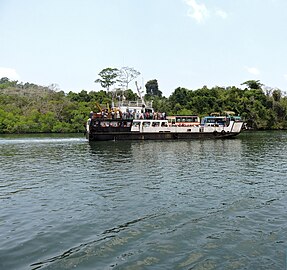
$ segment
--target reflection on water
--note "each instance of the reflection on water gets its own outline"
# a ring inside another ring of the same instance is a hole
[[[188,269],[283,269],[285,265],[285,255],[287,222],[286,206],[287,132],[249,132],[230,140],[96,142],[89,143],[81,137],[32,137],[0,137],[0,232],[1,236],[0,257],[0,269]]]

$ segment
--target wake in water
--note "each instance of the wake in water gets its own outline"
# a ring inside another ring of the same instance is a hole
[[[6,139],[0,138],[0,145],[3,144],[39,144],[48,143],[46,144],[55,143],[60,143],[79,142],[85,142],[87,141],[83,138],[36,138],[30,138],[16,139],[12,138],[10,139]]]

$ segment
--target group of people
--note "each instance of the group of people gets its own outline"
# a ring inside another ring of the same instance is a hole
[[[127,110],[126,112],[121,112],[121,111],[117,109],[113,109],[109,111],[108,109],[103,109],[102,111],[98,113],[94,113],[92,110],[90,113],[90,118],[112,119],[124,119],[122,120],[129,119],[146,119],[161,120],[165,120],[166,118],[166,114],[165,112],[161,113],[159,112],[145,111],[138,112],[132,111]]]
[[[163,113],[157,112],[147,111],[145,112],[133,112],[133,119],[146,119],[161,120],[165,120],[166,118],[166,114],[164,111]]]
[[[89,118],[93,118],[108,119],[122,119],[122,113],[118,110],[113,110],[109,111],[108,109],[104,109],[100,111],[102,112],[94,113],[92,110],[90,113]]]

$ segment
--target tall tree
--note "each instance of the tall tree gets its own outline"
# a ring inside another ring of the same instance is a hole
[[[130,88],[129,87],[129,83],[139,76],[140,74],[140,72],[139,72],[133,68],[127,67],[122,67],[119,71],[119,77],[118,81],[120,86],[126,89]]]
[[[117,78],[119,74],[119,70],[116,68],[104,68],[98,75],[102,78],[100,78],[96,80],[95,79],[95,83],[100,83],[102,87],[107,89],[108,92],[110,87],[111,86],[117,82],[116,78]]]
[[[249,80],[245,82],[240,85],[247,85],[249,89],[262,89],[263,84],[259,82],[261,81],[259,80]]]
[[[155,78],[154,80],[150,80],[145,84],[146,90],[147,97],[148,96],[155,96],[162,97],[162,93],[159,89],[157,80]]]
[[[280,89],[274,89],[272,93],[272,98],[273,96],[274,101],[279,102],[282,96],[282,93]]]

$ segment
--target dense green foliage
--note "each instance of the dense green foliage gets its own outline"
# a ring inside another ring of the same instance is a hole
[[[3,77],[0,81],[0,133],[20,133],[53,132],[84,132],[84,125],[91,110],[98,111],[100,106],[105,106],[112,103],[112,93],[102,90],[97,92],[93,91],[89,92],[83,90],[79,93],[58,91],[53,90],[53,87],[45,87],[29,83],[19,83]],[[258,81],[248,81],[243,83],[249,87],[242,90],[236,87],[217,87],[209,88],[205,87],[195,90],[189,90],[185,88],[178,88],[167,98],[162,96],[155,79],[146,83],[150,88],[145,98],[153,101],[154,109],[169,114],[185,115],[192,114],[202,116],[215,112],[233,111],[237,114],[241,115],[249,127],[260,129],[287,129],[287,99],[279,89],[268,90],[265,94],[262,88],[262,84]],[[114,96],[124,95],[127,100],[135,100],[139,97],[134,92],[129,89],[124,91],[120,90]]]
[[[287,98],[282,96],[281,90],[276,89],[265,94],[262,88],[256,89],[244,89],[244,90],[234,87],[223,88],[221,87],[214,87],[210,89],[204,87],[195,91],[190,91],[184,88],[177,88],[168,99],[171,113],[182,114],[196,114],[201,116],[215,112],[232,111],[241,116],[250,128],[261,129],[287,129],[287,124],[286,118],[287,112]]]
[[[152,97],[152,96],[156,97],[154,96],[162,97],[162,93],[159,89],[158,83],[156,79],[152,80],[150,80],[145,84],[146,90],[146,98]]]

